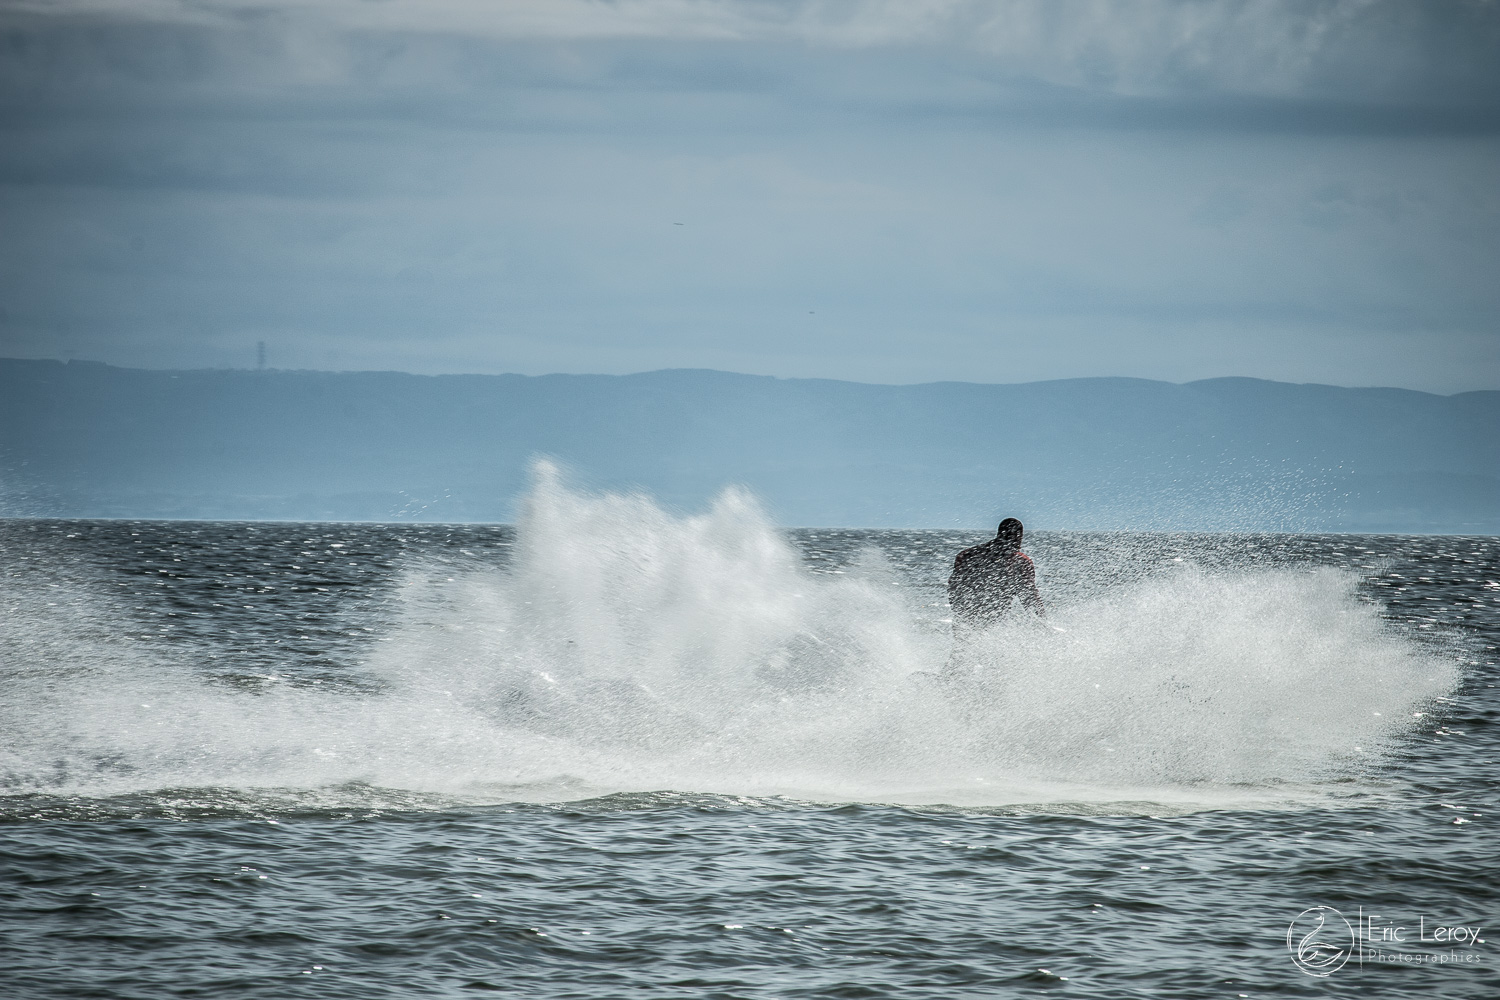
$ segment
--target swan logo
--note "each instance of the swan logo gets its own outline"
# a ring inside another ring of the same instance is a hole
[[[1356,948],[1356,936],[1352,927],[1339,910],[1326,906],[1317,906],[1303,911],[1290,923],[1287,934],[1287,943],[1293,962],[1302,973],[1321,978],[1326,977],[1337,971],[1346,964]]]

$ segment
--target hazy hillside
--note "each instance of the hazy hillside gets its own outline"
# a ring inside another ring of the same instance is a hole
[[[13,515],[470,520],[509,520],[533,455],[554,455],[590,487],[639,487],[678,507],[695,508],[729,482],[750,486],[783,524],[980,526],[1013,512],[1039,527],[1259,528],[1500,532],[1500,391],[1441,396],[1395,389],[1354,389],[1225,378],[1181,385],[1133,379],[1085,379],[1009,385],[953,383],[891,386],[675,370],[624,376],[423,376],[378,372],[141,371],[75,362],[0,360],[0,513]]]

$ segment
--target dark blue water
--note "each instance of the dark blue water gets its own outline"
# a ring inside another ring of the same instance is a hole
[[[1500,995],[1489,925],[1500,919],[1495,803],[1500,541],[1488,537],[1037,535],[1028,540],[1050,608],[1046,624],[1017,623],[961,664],[953,662],[941,586],[952,552],[976,538],[942,532],[773,531],[742,497],[696,519],[673,518],[640,499],[580,497],[560,490],[535,496],[520,527],[13,521],[0,523],[4,571],[0,658],[0,994],[25,997],[703,996],[787,997]],[[1365,935],[1325,977],[1301,971],[1288,947],[1289,925],[1311,907],[1329,906]],[[1434,927],[1482,927],[1478,941],[1434,941]]]

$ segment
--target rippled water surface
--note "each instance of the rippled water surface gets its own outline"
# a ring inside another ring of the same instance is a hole
[[[953,552],[980,539],[964,533],[772,529],[749,498],[729,492],[705,515],[678,518],[637,497],[582,496],[543,479],[517,527],[0,521],[0,994],[29,997],[650,996],[790,997],[1500,995],[1496,816],[1500,539],[1455,537],[1033,534],[1027,540],[1050,611],[954,652],[941,585]],[[1339,951],[1333,922],[1294,960],[1310,907],[1329,906],[1365,937]],[[1473,941],[1436,940],[1436,928],[1482,927]]]

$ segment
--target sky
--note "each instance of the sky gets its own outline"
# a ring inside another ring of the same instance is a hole
[[[617,0],[234,0],[0,0],[0,356],[94,360],[145,368],[253,367],[262,341],[269,367],[420,372],[621,373],[684,367],[893,383],[1129,376],[1181,381],[1227,375],[1450,392],[1500,387],[1500,3],[1495,0],[990,0]]]

